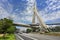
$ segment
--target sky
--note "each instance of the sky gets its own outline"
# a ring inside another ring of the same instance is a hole
[[[5,18],[10,18],[14,20],[14,23],[20,23],[31,24],[32,22],[33,10],[34,2],[36,2],[37,9],[39,14],[42,18],[45,23],[56,23],[60,22],[60,0],[0,0],[0,19]]]

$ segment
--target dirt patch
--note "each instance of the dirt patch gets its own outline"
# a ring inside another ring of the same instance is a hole
[[[0,34],[0,37],[4,36],[2,35],[4,34]]]

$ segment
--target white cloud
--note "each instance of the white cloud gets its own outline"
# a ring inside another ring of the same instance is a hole
[[[0,19],[3,18],[5,18],[9,16],[8,12],[1,7],[0,8]]]
[[[8,17],[8,16],[11,16],[13,18],[14,22],[23,23],[21,21],[29,21],[29,22],[32,22],[32,15],[33,15],[33,5],[34,5],[34,0],[27,0],[28,2],[27,4],[29,6],[26,9],[23,13],[22,12],[20,14],[16,15],[16,13],[10,14],[12,12],[12,8],[14,7],[12,5],[8,3],[9,6],[8,6],[8,11],[5,10],[5,9],[2,8],[1,6],[0,6],[0,20],[1,18]],[[49,10],[55,10],[60,8],[60,4],[59,4],[60,2],[57,3],[57,4],[53,5],[54,2],[57,2],[57,0],[49,0],[46,3],[49,4],[45,9],[45,10],[43,10],[38,13],[41,15],[42,18],[44,21],[53,20],[59,18],[60,17],[60,12],[58,11],[56,12],[49,13],[47,14],[47,13]],[[21,15],[25,15],[23,17],[19,17],[18,15],[22,14]],[[50,4],[49,1],[53,1]],[[3,5],[3,4],[0,4],[0,5]],[[10,11],[9,13],[8,11]],[[18,10],[18,9],[15,9]],[[48,10],[48,9],[50,9]],[[24,1],[24,0],[23,0]],[[26,15],[26,16],[25,16]]]
[[[59,11],[55,11],[55,10],[60,8],[59,0],[48,0],[47,3],[49,5],[45,8],[45,10],[43,10],[38,13],[40,14],[44,22],[45,21],[45,22],[49,20],[53,20],[56,19],[60,17],[60,12]],[[32,15],[33,15],[33,11],[30,10],[33,10],[30,5],[28,5],[28,8],[27,8],[28,12],[25,12],[25,15],[28,15],[28,16],[25,17],[25,19],[32,22]],[[54,10],[54,12],[50,13],[51,10]],[[48,2],[51,1],[51,3]],[[54,4],[54,3],[57,3],[57,4]],[[49,11],[49,13],[47,13]],[[30,17],[29,15],[31,15]],[[34,2],[34,1],[32,0]],[[48,8],[50,8],[48,9]],[[57,2],[58,2],[58,3]],[[33,3],[32,3],[33,4]],[[54,4],[54,5],[53,4]],[[30,9],[29,8],[30,8]],[[32,14],[31,13],[32,13]]]
[[[49,20],[52,20],[60,18],[60,11],[56,11],[58,12],[53,12],[49,14],[44,13],[40,12],[39,12],[41,16],[45,22]]]
[[[26,16],[25,19],[27,21],[32,22],[32,16]]]
[[[27,9],[23,13],[21,12],[21,13],[19,13],[19,15],[21,14],[25,16],[21,17],[20,16],[16,15],[16,13],[14,12],[11,14],[13,7],[10,3],[8,3],[8,8],[7,8],[8,10],[6,10],[2,7],[2,5],[5,5],[3,3],[0,3],[1,6],[0,7],[0,20],[1,18],[8,18],[8,17],[11,17],[14,20],[14,22],[16,22],[16,23],[22,23],[22,21],[30,21],[31,22],[32,19],[32,14],[33,14],[31,6],[33,6],[33,2],[35,1],[31,0],[27,3],[28,5]],[[3,1],[4,2],[4,0]],[[18,9],[17,10],[18,10]],[[25,15],[26,15],[26,16]]]
[[[9,0],[0,0],[3,2],[7,2]]]
[[[26,9],[23,13],[25,13],[22,15],[27,15],[23,17],[22,20],[31,22],[32,20],[33,8],[32,6],[34,5],[34,0],[26,0],[28,1],[27,5],[28,5]]]
[[[0,19],[3,18],[7,18],[12,14],[10,14],[12,10],[12,5],[8,3],[8,11],[3,8],[3,5],[5,4],[1,3],[0,4]],[[1,0],[3,1],[5,1],[3,0]],[[8,0],[5,0],[6,1]]]
[[[43,17],[44,21],[52,20],[60,18],[60,10],[56,11],[54,10],[59,9],[60,9],[60,1],[58,0],[48,0],[47,2],[48,6],[45,8],[46,9],[38,13],[41,13],[42,17]],[[51,2],[51,3],[48,2],[52,1]],[[54,3],[55,3],[55,4],[54,5]],[[48,13],[48,11],[49,11],[49,12]],[[50,12],[51,11],[53,12]]]

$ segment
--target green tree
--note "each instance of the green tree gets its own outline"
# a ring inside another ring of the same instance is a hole
[[[28,33],[32,32],[32,30],[33,29],[29,28],[25,31]]]
[[[13,22],[12,20],[5,18],[3,20],[3,24],[2,28],[4,31],[2,32],[6,33],[8,28],[12,26]]]
[[[16,29],[16,27],[12,26],[11,27],[7,29],[7,33],[10,33],[8,34],[13,33],[14,33]]]
[[[60,32],[60,26],[56,26],[55,29],[56,32]]]
[[[2,29],[3,25],[3,19],[1,19],[0,22],[0,33],[4,32],[3,31]]]
[[[60,32],[60,26],[56,26],[51,28],[50,29],[54,32]]]
[[[10,33],[10,32],[14,32],[15,31],[15,27],[13,27],[13,20],[12,20],[5,18],[4,19],[0,19],[0,33],[3,33],[4,35],[3,37],[5,37],[5,35],[7,32]],[[9,29],[10,30],[8,30],[8,29]]]
[[[39,32],[40,31],[40,27],[35,28],[37,27],[32,27],[32,32]]]

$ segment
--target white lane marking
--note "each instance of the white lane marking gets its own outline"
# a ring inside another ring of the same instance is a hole
[[[19,36],[20,35],[15,34],[16,36],[22,40],[25,40]]]
[[[27,35],[19,34],[20,35],[21,35],[34,40],[38,40],[38,39],[31,37]]]

